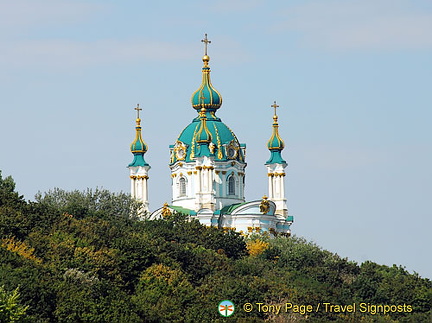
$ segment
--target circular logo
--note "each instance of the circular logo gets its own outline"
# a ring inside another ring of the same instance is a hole
[[[235,307],[233,303],[229,300],[224,300],[220,302],[218,306],[218,310],[221,316],[225,317],[229,317],[230,316],[234,313],[235,309]]]

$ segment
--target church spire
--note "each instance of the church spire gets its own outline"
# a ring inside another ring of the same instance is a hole
[[[285,219],[288,215],[288,212],[285,195],[285,186],[284,181],[285,173],[284,169],[286,168],[287,164],[281,155],[281,151],[284,149],[285,145],[279,134],[278,128],[279,128],[278,122],[277,109],[279,107],[274,100],[274,104],[270,106],[274,108],[273,125],[273,129],[272,134],[267,144],[267,146],[270,151],[270,157],[266,164],[268,176],[268,187],[269,191],[268,195],[268,199],[274,202],[276,206],[275,214],[282,215]]]
[[[136,126],[136,134],[135,139],[132,143],[130,147],[132,154],[133,152],[134,157],[133,161],[128,166],[130,172],[131,188],[131,196],[136,199],[142,203],[142,211],[147,212],[149,211],[148,191],[148,178],[149,180],[148,172],[151,168],[149,164],[145,161],[144,156],[148,149],[147,145],[142,138],[141,131],[141,126],[140,111],[143,110],[139,107],[139,103],[135,109],[137,111]]]
[[[204,55],[202,59],[204,64],[202,71],[202,83],[198,90],[197,90],[192,94],[191,101],[193,108],[199,111],[204,107],[209,112],[214,112],[219,109],[222,104],[222,97],[219,92],[215,89],[211,83],[210,76],[210,69],[209,64],[210,58],[208,55],[208,46],[211,42],[207,37],[206,33],[203,40],[200,41],[204,43]]]
[[[140,115],[140,111],[142,111],[138,103],[136,108],[134,108],[137,112],[136,125],[135,130],[136,128],[136,134],[135,139],[132,143],[130,147],[131,151],[132,152],[134,156],[134,160],[133,161],[129,166],[129,167],[134,166],[148,166],[144,158],[144,154],[146,153],[148,149],[147,145],[142,138],[141,129],[142,129],[140,124],[141,122]]]
[[[273,129],[272,134],[268,142],[267,141],[267,146],[271,153],[270,159],[265,163],[267,164],[280,163],[287,163],[283,159],[281,155],[281,151],[284,149],[285,145],[279,134],[278,128],[279,128],[278,122],[277,109],[280,106],[276,104],[275,100],[273,105],[270,106],[274,108],[273,125]]]

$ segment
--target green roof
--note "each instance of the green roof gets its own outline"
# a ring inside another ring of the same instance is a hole
[[[271,150],[270,153],[270,157],[265,164],[286,164],[286,161],[282,158],[280,150]]]
[[[192,210],[178,206],[174,206],[170,205],[168,207],[176,211],[177,212],[184,214],[195,216],[197,213],[193,210]]]
[[[241,206],[247,204],[251,202],[245,202],[243,203],[239,203],[230,205],[223,207],[220,211],[221,214],[230,214],[235,210]]]
[[[200,129],[201,121],[199,117],[195,118],[180,134],[177,140],[183,143],[187,146],[185,155],[183,159],[178,159],[176,154],[174,154],[170,164],[173,164],[178,161],[190,162],[194,160],[194,157],[207,155],[208,156],[214,156],[215,161],[223,161],[236,160],[243,163],[245,161],[245,157],[241,148],[247,146],[244,144],[240,144],[233,131],[221,121],[221,119],[215,116],[214,112],[210,112],[206,111],[206,126],[210,134],[211,143],[207,146],[210,150],[206,149],[204,154],[198,142],[197,141],[196,135]],[[175,147],[172,144],[170,148]]]
[[[144,157],[144,153],[134,153],[134,158],[132,162],[132,163],[129,164],[128,167],[145,166],[149,166],[149,164],[145,161]]]

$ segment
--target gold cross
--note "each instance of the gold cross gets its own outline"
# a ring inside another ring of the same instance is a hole
[[[205,55],[207,55],[207,47],[210,42],[211,44],[211,41],[207,39],[207,34],[205,34],[205,38],[202,40],[200,41],[204,43],[205,43]]]
[[[138,103],[136,108],[133,109],[137,111],[137,119],[139,119],[139,117],[140,119],[139,114],[142,109],[138,106],[140,105]]]
[[[280,106],[276,104],[276,102],[275,100],[273,105],[270,106],[274,108],[274,114],[276,117],[277,113],[276,115],[276,109]]]

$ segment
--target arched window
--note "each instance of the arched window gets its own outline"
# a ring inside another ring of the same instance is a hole
[[[231,175],[228,179],[228,195],[234,195],[236,194],[235,190],[236,192],[235,185],[236,185],[234,175]]]
[[[186,185],[187,183],[185,178],[183,177],[182,176],[179,180],[179,196],[186,196]]]

